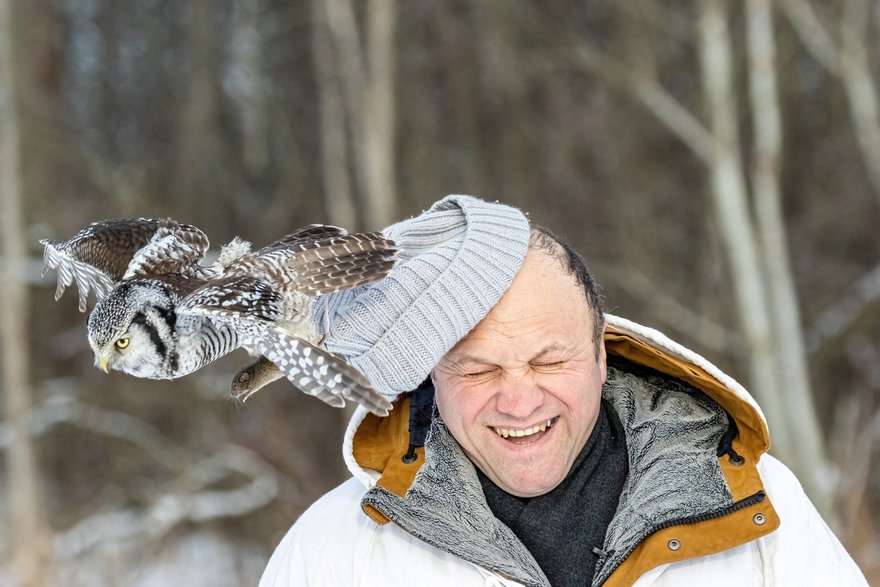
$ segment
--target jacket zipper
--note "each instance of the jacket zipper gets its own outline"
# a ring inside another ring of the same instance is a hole
[[[615,572],[616,570],[646,538],[659,531],[674,526],[693,524],[727,516],[761,502],[766,498],[766,493],[762,490],[750,496],[736,502],[726,508],[712,512],[697,515],[668,521],[654,526],[637,541],[632,546],[626,553],[608,572],[604,574],[603,582]],[[600,564],[605,561],[597,561],[597,568],[600,568]]]

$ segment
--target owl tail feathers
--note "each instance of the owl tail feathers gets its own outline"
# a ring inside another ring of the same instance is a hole
[[[265,330],[256,342],[255,348],[249,350],[257,352],[273,363],[287,378],[296,387],[308,395],[312,395],[335,407],[343,407],[346,400],[358,402],[371,412],[379,416],[386,416],[392,408],[391,403],[380,393],[371,386],[369,382],[362,374],[339,357],[296,337],[291,335],[279,328],[270,328]]]

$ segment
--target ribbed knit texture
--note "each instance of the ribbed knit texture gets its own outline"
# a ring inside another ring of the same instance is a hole
[[[382,232],[401,248],[401,261],[386,278],[373,283],[320,298],[315,305],[315,321],[319,331],[323,331],[325,306],[330,318],[330,333],[324,342],[328,350],[341,355],[368,378],[375,388],[390,398],[416,388],[427,376],[444,354],[472,329],[501,298],[521,266],[528,246],[530,224],[521,211],[499,203],[490,203],[473,197],[456,195],[445,198],[420,215],[388,227]]]

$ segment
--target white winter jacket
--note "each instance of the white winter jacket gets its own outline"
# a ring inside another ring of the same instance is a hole
[[[595,585],[679,586],[684,585],[836,585],[866,585],[864,577],[807,498],[797,480],[785,466],[765,452],[770,445],[763,415],[747,391],[709,362],[653,330],[609,315],[605,343],[609,358],[609,377],[602,394],[614,405],[626,434],[631,469],[596,567]],[[260,581],[260,587],[301,586],[482,586],[549,585],[540,568],[515,535],[489,512],[473,467],[439,419],[432,420],[426,444],[411,457],[410,396],[399,399],[391,415],[380,419],[359,409],[349,426],[343,453],[353,477],[320,499],[300,517],[276,549]]]

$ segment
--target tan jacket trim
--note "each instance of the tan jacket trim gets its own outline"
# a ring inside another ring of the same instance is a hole
[[[364,504],[362,505],[362,509],[366,515],[379,525],[384,525],[390,522],[389,518],[388,518],[378,510],[372,506]]]
[[[769,437],[766,425],[758,412],[747,402],[737,397],[723,384],[700,367],[686,361],[674,357],[648,343],[619,332],[610,327],[605,336],[606,351],[610,354],[621,356],[641,365],[652,368],[686,382],[706,393],[716,401],[736,420],[740,433],[734,444],[735,451],[757,463],[758,457],[769,449]]]
[[[780,523],[778,516],[766,498],[764,501],[722,517],[696,523],[666,528],[653,534],[641,542],[622,564],[616,569],[603,585],[607,587],[624,587],[632,585],[646,572],[661,565],[718,553],[747,543],[769,534],[777,529]]]
[[[424,448],[420,447],[415,450],[417,458],[411,463],[405,463],[401,458],[407,453],[409,446],[409,428],[410,395],[404,395],[394,402],[394,407],[389,416],[381,418],[369,413],[358,428],[353,440],[353,454],[356,460],[363,468],[375,470],[383,473],[375,484],[403,498],[412,483],[425,458]],[[363,508],[366,514],[379,524],[385,524],[390,520],[372,506],[366,505]]]

